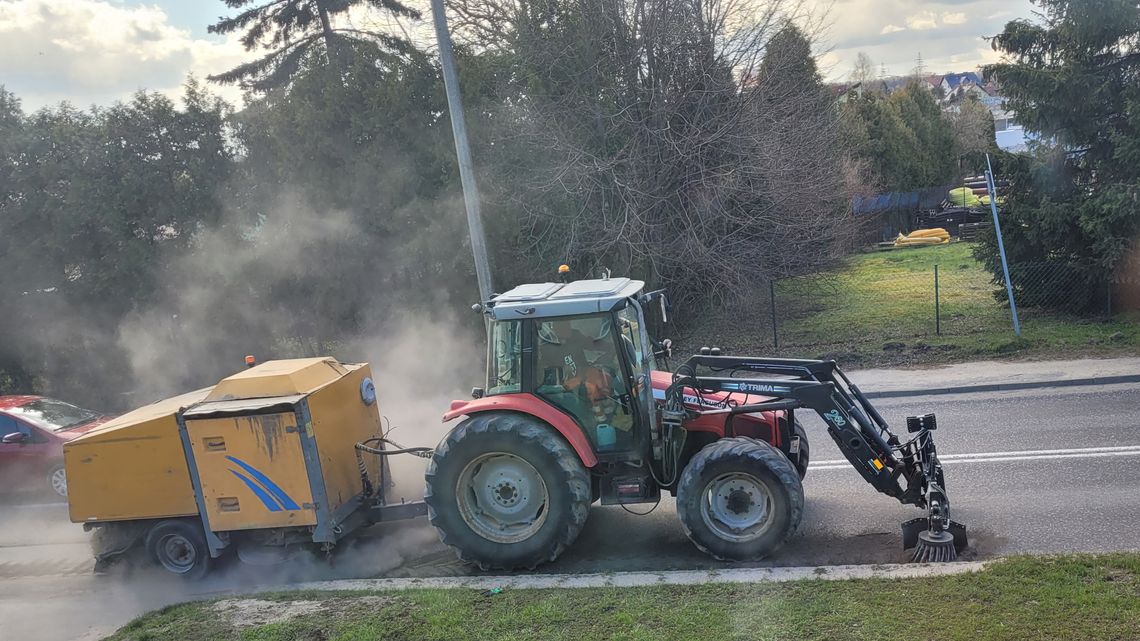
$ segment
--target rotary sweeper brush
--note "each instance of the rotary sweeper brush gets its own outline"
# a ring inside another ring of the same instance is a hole
[[[125,415],[65,445],[71,518],[95,529],[99,564],[136,550],[175,573],[190,577],[203,575],[213,559],[233,551],[250,563],[286,558],[289,547],[308,546],[327,552],[370,523],[425,515],[463,560],[485,569],[531,568],[557,558],[579,535],[592,505],[657,504],[663,490],[675,495],[679,519],[695,546],[722,560],[757,559],[771,554],[796,531],[802,516],[810,447],[798,415],[807,409],[819,415],[847,460],[876,490],[927,511],[926,516],[903,523],[903,543],[917,561],[951,561],[967,544],[965,528],[953,521],[933,437],[937,424],[932,414],[907,418],[908,438],[902,440],[834,362],[731,356],[704,347],[672,372],[659,369],[658,360],[670,357],[670,343],[650,339],[646,315],[657,310],[663,323],[668,306],[663,291],[644,292],[640,280],[609,278],[523,285],[475,306],[488,320],[488,373],[485,387],[474,389],[471,400],[453,402],[443,421],[464,417],[435,448],[402,448],[384,437],[368,364],[346,365],[331,359],[271,361],[225,379],[216,386],[160,402]],[[429,458],[424,502],[391,502],[387,457],[401,453]]]

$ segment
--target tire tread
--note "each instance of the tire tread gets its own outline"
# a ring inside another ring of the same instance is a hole
[[[766,467],[775,475],[783,486],[788,489],[788,496],[791,509],[789,522],[782,536],[767,553],[779,548],[797,531],[803,516],[804,498],[802,483],[798,470],[785,454],[767,442],[747,437],[734,437],[719,440],[707,446],[697,453],[686,467],[678,484],[679,488],[692,486],[706,467],[724,460],[740,459],[749,460]],[[682,498],[679,494],[678,514],[683,530],[697,548],[719,560],[734,560],[717,554],[696,538],[688,519],[695,517],[680,505]]]
[[[574,451],[549,427],[529,415],[507,412],[488,412],[474,415],[463,422],[450,432],[436,448],[425,474],[425,498],[429,522],[436,528],[442,542],[453,550],[461,561],[474,565],[485,571],[494,569],[511,570],[520,567],[532,569],[543,563],[555,560],[577,538],[587,519],[592,498],[589,475]],[[439,505],[433,486],[439,474],[439,465],[446,462],[453,449],[461,442],[476,435],[493,433],[510,434],[521,441],[532,441],[553,457],[558,469],[559,475],[570,491],[570,517],[562,529],[545,550],[521,562],[512,564],[490,561],[476,557],[463,547],[455,534],[448,532],[438,512],[445,506]]]

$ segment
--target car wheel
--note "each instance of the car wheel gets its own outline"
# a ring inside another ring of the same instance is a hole
[[[65,468],[63,464],[58,464],[49,469],[47,476],[48,486],[55,495],[66,500],[68,495],[66,473]]]

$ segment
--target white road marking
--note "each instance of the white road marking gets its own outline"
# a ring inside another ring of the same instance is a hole
[[[1140,445],[1133,446],[1118,446],[1068,449],[991,452],[939,455],[941,462],[971,463],[1005,462],[1027,460],[1048,460],[1072,458],[1095,458],[1125,456],[1140,456]],[[826,460],[811,463],[808,469],[817,470],[846,469],[852,466],[847,460]]]

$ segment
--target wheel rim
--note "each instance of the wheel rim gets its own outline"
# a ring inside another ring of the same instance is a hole
[[[731,473],[719,476],[706,486],[701,502],[701,515],[704,522],[719,538],[734,542],[744,542],[753,540],[763,535],[770,528],[773,512],[773,501],[771,493],[763,482],[750,474],[740,473]]]
[[[67,497],[67,488],[66,473],[63,467],[52,471],[50,478],[51,487],[56,494],[65,498]]]
[[[521,542],[535,534],[544,524],[548,511],[548,495],[545,483],[535,467],[518,456],[505,453],[487,453],[471,461],[459,476],[456,493],[459,510],[464,521],[475,533],[490,541],[509,544]]]
[[[160,562],[167,570],[181,574],[188,572],[194,567],[198,556],[196,548],[190,540],[179,534],[167,534],[159,540],[157,548],[157,555]]]

